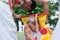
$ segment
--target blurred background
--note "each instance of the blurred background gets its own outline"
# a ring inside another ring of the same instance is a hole
[[[50,13],[47,18],[48,19],[48,23],[45,25],[48,25],[49,28],[53,30],[54,30],[55,27],[57,23],[58,19],[58,0],[49,0],[49,11]],[[21,20],[22,19],[19,19],[15,18],[15,22],[17,26],[17,33],[19,40],[24,40],[25,39],[24,32],[24,26]],[[24,17],[24,15],[28,15],[30,13],[22,8],[22,7],[17,6],[12,10],[17,14],[22,14]],[[43,4],[39,3],[36,3],[36,7],[34,11],[33,9],[31,12],[33,14],[40,13],[38,12],[43,13],[44,9],[43,8]],[[8,0],[6,0],[6,1],[7,1]]]
[[[58,0],[49,0],[49,10],[50,14],[48,16],[48,20],[49,22],[47,24],[50,29],[54,30],[55,27],[57,23],[58,19]],[[18,37],[20,40],[24,40],[25,36],[24,38],[24,26],[21,20],[22,19],[15,19],[15,21],[17,25]],[[38,13],[38,12],[42,13],[44,11],[43,6],[41,3],[36,3],[37,6],[36,6],[35,10],[32,10],[31,13],[34,14]],[[17,6],[14,10],[15,13],[18,14],[22,14],[24,17],[24,15],[28,15],[29,13],[29,12],[20,7]]]

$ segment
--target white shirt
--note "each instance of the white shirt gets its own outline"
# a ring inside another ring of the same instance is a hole
[[[11,10],[10,9],[9,5],[5,4],[5,3],[0,1],[0,40],[17,40],[16,30],[17,30],[16,26],[14,22],[14,21]]]

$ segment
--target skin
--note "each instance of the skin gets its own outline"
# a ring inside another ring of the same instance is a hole
[[[21,18],[22,15],[20,14],[18,15],[13,12],[13,17],[16,18]],[[13,9],[17,6],[16,1],[17,0],[12,0],[12,2],[13,8],[12,6]]]
[[[17,15],[18,14],[13,13],[13,18],[21,18],[22,15],[21,14]]]
[[[32,37],[31,32],[31,31],[36,33],[36,24],[35,26],[32,22],[30,22],[26,24],[28,24],[28,25],[24,27],[24,31],[26,38],[26,40],[34,40],[36,39]],[[34,16],[30,16],[34,19],[34,24],[36,22],[35,19],[35,17]]]
[[[36,0],[36,2],[38,2],[43,3],[44,7],[44,11],[49,11],[48,8],[49,10],[48,1],[49,0]]]
[[[25,0],[26,3],[31,4],[32,4],[32,1],[30,0]]]
[[[28,11],[31,10],[30,4],[31,6],[32,2],[31,0],[25,0],[24,4],[22,5],[21,6]],[[18,5],[17,2],[17,0],[12,0],[13,9]],[[17,15],[18,14],[13,13],[13,17],[16,18],[21,18],[22,15],[21,14]]]
[[[23,3],[23,5],[21,5],[23,9],[27,10],[27,11],[31,10],[31,8],[30,4],[26,3]]]
[[[34,21],[35,24],[34,24],[31,22],[28,23],[29,28],[34,32],[36,32],[36,20],[34,16],[31,16],[31,17]]]
[[[32,2],[31,0],[24,0],[24,3],[20,6],[23,6],[21,7],[28,11],[31,10],[31,6],[29,6],[33,3]],[[16,8],[14,7],[18,6],[17,0],[12,0],[13,8]],[[20,4],[19,3],[19,5],[20,5]]]
[[[32,1],[30,0],[24,0],[24,3],[20,6],[23,6],[21,7],[28,11],[32,10],[31,9],[31,7]]]
[[[32,37],[31,32],[32,30],[32,32],[36,32],[36,25],[33,25],[30,21],[27,26],[24,27],[24,31],[26,38],[26,40],[36,40]],[[25,0],[24,3],[24,5],[22,5],[22,8],[26,9],[27,11],[31,10],[30,4],[31,6],[32,2],[31,0]],[[40,2],[43,3],[44,7],[44,12],[48,11],[48,1],[42,0],[36,0],[36,2]],[[13,4],[15,8],[17,6],[16,1],[17,0],[15,0]],[[34,17],[31,18],[34,18],[35,24],[36,22],[36,21]],[[16,16],[18,15],[14,14],[15,17],[18,17]],[[37,24],[38,26],[38,23]]]
[[[32,2],[31,0],[24,0],[24,2],[22,6],[21,4],[22,8],[23,8],[28,11],[31,10],[31,6]],[[44,6],[44,12],[47,11],[48,11],[49,7],[48,9],[49,5],[48,7],[48,0],[36,0],[36,2],[39,2],[43,4]],[[13,6],[16,7],[17,5],[16,0],[13,0]]]
[[[36,40],[32,37],[31,32],[32,30],[32,32],[36,32],[36,25],[33,25],[30,21],[27,26],[26,25],[24,31],[26,38],[26,40],[27,40],[31,39],[29,40]],[[35,1],[43,3],[44,7],[44,12],[48,11],[48,0],[47,1],[43,0],[37,0]],[[36,23],[38,26],[38,23],[34,17],[35,24]],[[27,27],[27,28],[26,29],[26,27]],[[29,29],[29,30],[28,31],[28,29]],[[28,38],[29,39],[27,39],[27,38]]]
[[[34,32],[36,32],[36,26],[34,25],[30,22],[29,21],[28,25],[30,29]]]
[[[32,37],[30,28],[27,26],[24,27],[24,32],[26,39],[24,40],[34,40],[34,38]]]

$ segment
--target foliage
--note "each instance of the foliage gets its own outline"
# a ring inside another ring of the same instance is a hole
[[[52,20],[51,17],[51,16],[55,16],[55,11],[53,10],[58,10],[58,3],[50,3],[49,1],[49,9],[50,15],[49,13],[48,18],[50,25],[54,25],[55,26],[57,22],[58,18],[56,18]],[[43,5],[42,3],[36,3],[36,7],[35,10],[31,11],[32,15],[33,14],[40,12],[40,13],[44,12]],[[29,12],[25,10],[21,7],[17,6],[14,10],[15,13],[18,14],[26,15],[30,13]]]

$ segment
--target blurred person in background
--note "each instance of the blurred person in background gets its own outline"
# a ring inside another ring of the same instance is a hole
[[[27,40],[38,40],[37,36],[36,25],[36,21],[35,17],[32,16],[31,18],[30,16],[27,22],[28,25],[24,27],[24,31],[26,39]],[[44,12],[47,12],[45,13],[49,12],[48,1],[49,0],[36,0],[34,1],[43,3],[44,7]],[[38,23],[37,22],[37,24],[38,24]]]
[[[7,4],[1,1],[0,2],[0,40],[18,40],[17,37],[16,31],[17,33],[16,29],[17,29],[15,24],[14,21],[11,10],[10,11],[10,6]]]
[[[9,1],[7,0],[0,0],[0,40],[18,40],[17,36],[16,32],[17,34],[17,29],[12,15],[14,15],[14,18],[19,18],[20,16],[21,15],[17,15],[13,13],[12,12],[9,5],[8,6],[9,3],[5,1]]]

